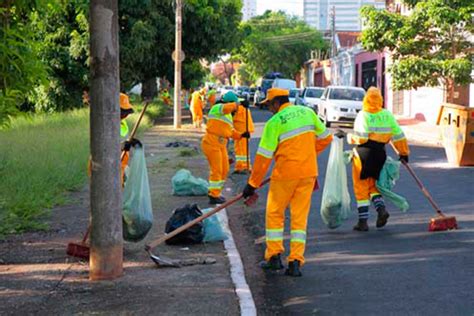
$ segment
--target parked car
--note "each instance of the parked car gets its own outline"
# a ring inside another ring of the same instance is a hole
[[[359,87],[343,86],[327,86],[322,95],[318,113],[328,128],[333,123],[353,123],[357,114],[362,108],[362,102],[365,95],[365,90]]]
[[[245,86],[240,86],[235,88],[235,91],[238,96],[238,97],[242,98],[245,97],[246,93],[248,95],[250,90],[249,87]]]
[[[312,108],[317,114],[319,110],[319,106],[321,99],[320,99],[324,91],[324,88],[318,87],[306,87],[301,94],[297,103]]]
[[[298,99],[301,92],[301,89],[297,88],[293,88],[295,89],[290,89],[289,94],[289,99],[291,103],[296,104],[296,100]]]

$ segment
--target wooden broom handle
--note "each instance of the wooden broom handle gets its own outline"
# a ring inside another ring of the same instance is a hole
[[[188,229],[198,223],[215,214],[225,208],[235,203],[243,198],[242,192],[228,201],[208,212],[183,225],[169,233],[156,240],[145,246],[145,250],[148,251],[154,248],[169,239]],[[262,182],[259,188],[263,187],[266,184],[271,180],[267,179]]]
[[[151,101],[146,101],[142,110],[140,113],[140,114],[127,140],[127,142],[130,142],[134,137],[137,131],[145,112],[150,102]],[[124,149],[121,154],[121,162],[124,159],[126,152]]]
[[[429,192],[415,173],[414,171],[408,163],[402,160],[402,164],[403,164],[414,179],[417,184],[423,193],[430,203],[431,205],[438,215],[445,217],[445,216],[439,207],[434,200]],[[398,155],[399,153],[398,151],[392,142],[391,145],[394,150]]]

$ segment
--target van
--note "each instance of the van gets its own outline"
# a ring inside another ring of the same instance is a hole
[[[272,88],[277,88],[289,90],[291,89],[295,89],[296,87],[296,82],[295,80],[287,79],[277,78],[273,81]]]

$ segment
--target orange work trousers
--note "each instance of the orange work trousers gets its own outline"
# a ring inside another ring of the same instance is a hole
[[[201,147],[208,161],[210,170],[209,181],[209,189],[208,194],[213,197],[219,197],[226,181],[229,170],[229,160],[227,150],[227,139],[223,137],[219,137],[208,133],[206,133],[202,140]]]
[[[198,106],[194,106],[192,104],[190,108],[192,116],[193,124],[194,127],[201,127],[203,119],[203,111],[202,107]]]
[[[246,138],[240,138],[242,139],[234,140],[234,144],[236,161],[235,170],[238,171],[250,170],[250,161],[249,159],[249,164],[247,164],[247,145],[248,139]]]
[[[311,201],[311,197],[315,182],[316,177],[308,177],[308,178],[285,180],[271,180],[266,209],[266,243],[265,260],[269,260],[272,256],[284,253],[284,247],[283,243],[284,231],[285,212],[288,206],[290,206],[290,227],[291,231],[290,250],[290,254],[288,257],[288,262],[297,260],[304,265],[304,254],[305,250],[307,221],[310,209]]]
[[[352,162],[352,168],[353,188],[357,203],[357,207],[370,206],[370,201],[372,197],[380,194],[376,186],[376,179],[372,178],[360,179],[362,168],[362,162],[356,151],[355,152]]]

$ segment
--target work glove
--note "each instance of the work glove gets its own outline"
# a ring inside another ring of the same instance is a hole
[[[247,184],[243,191],[242,195],[244,199],[248,199],[246,198],[253,196],[255,193],[256,188],[247,183]]]
[[[335,136],[339,138],[344,138],[347,134],[347,133],[340,129],[338,129],[334,135]]]
[[[406,163],[410,162],[409,161],[409,159],[408,155],[399,155],[399,161]]]
[[[247,139],[251,137],[249,132],[247,131],[241,134],[241,138],[247,138]]]
[[[125,141],[123,144],[123,146],[122,150],[127,152],[130,151],[131,147],[133,147],[137,146],[141,147],[143,146],[141,142],[137,139],[133,138],[129,141]]]
[[[250,107],[250,103],[248,99],[246,97],[240,104],[244,107],[248,109]]]

